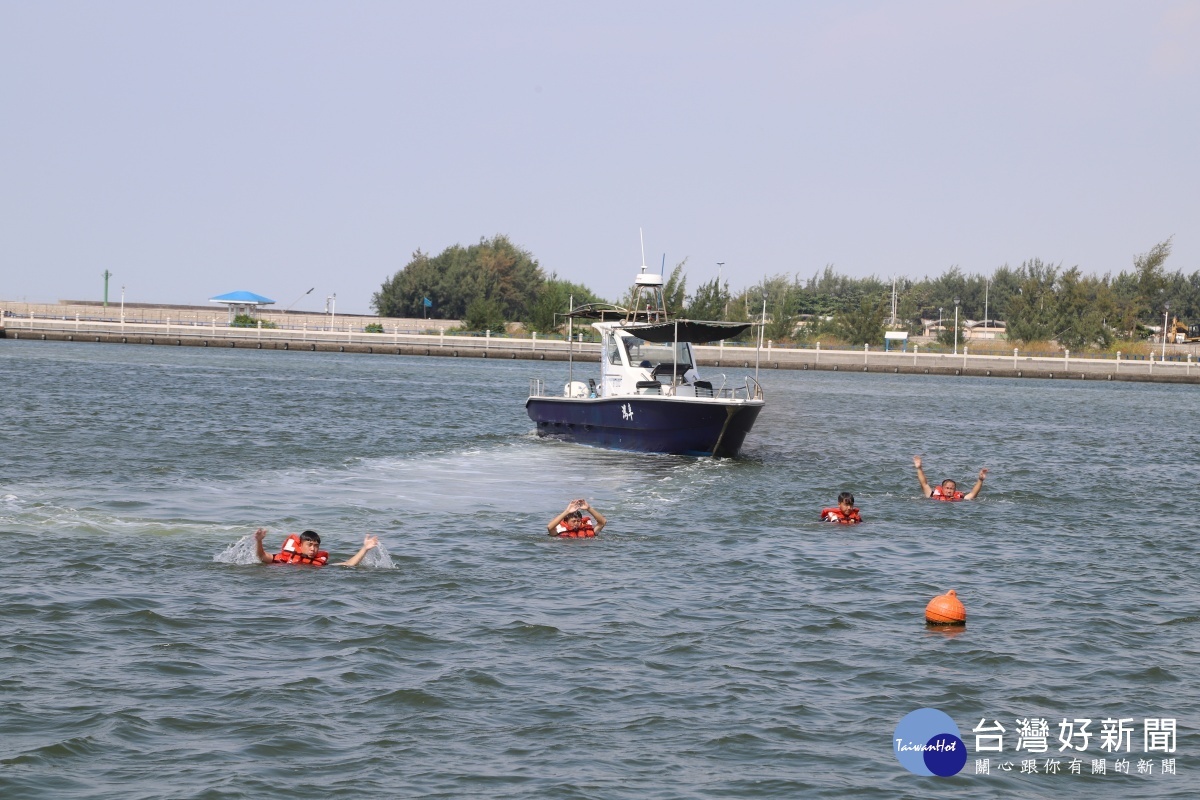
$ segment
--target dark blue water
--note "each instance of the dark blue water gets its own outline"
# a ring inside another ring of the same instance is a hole
[[[1200,477],[1200,394],[1193,387],[770,371],[762,376],[769,403],[738,462],[634,455],[537,440],[522,407],[530,376],[561,381],[562,366],[539,363],[0,341],[0,534],[6,547],[0,638],[0,795],[5,798],[800,797],[1194,797],[1200,790],[1196,747],[1200,548],[1194,501]],[[946,779],[910,775],[892,754],[892,732],[907,712],[937,707],[955,720],[971,754],[962,773]],[[249,564],[247,535],[263,525],[276,545],[287,531],[314,528],[339,561],[372,532],[385,544],[366,567],[316,570]],[[1057,748],[1060,719],[1134,718],[1128,776],[1093,739],[1077,775]],[[596,541],[550,541],[543,525],[573,497],[588,497],[610,520]],[[910,459],[922,453],[931,481],[992,470],[978,502],[942,505],[921,499]],[[1046,717],[1052,733],[1037,774],[1021,774],[1014,720]],[[968,627],[958,634],[925,628],[922,611],[929,599],[954,587],[968,608]],[[1143,752],[1144,718],[1177,720],[1176,774],[1161,774],[1162,752]],[[983,717],[1008,729],[1005,752],[978,775],[973,729]],[[844,488],[854,492],[867,524],[847,529],[814,521]],[[1045,756],[1063,757],[1061,774],[1044,774]],[[1091,775],[1091,760],[1107,756],[1107,774]]]

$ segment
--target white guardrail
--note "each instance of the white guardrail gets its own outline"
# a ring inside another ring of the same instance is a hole
[[[417,333],[410,327],[379,322],[384,332],[370,333],[363,331],[360,324],[337,329],[327,327],[233,327],[215,322],[125,321],[92,320],[59,316],[7,315],[2,319],[5,329],[15,332],[57,332],[85,336],[90,335],[200,338],[254,342],[324,342],[332,344],[449,346],[459,349],[573,353],[582,360],[599,358],[600,344],[588,342],[568,342],[559,338],[496,336],[475,334]],[[965,346],[960,354],[921,352],[918,344],[909,351],[870,349],[822,349],[820,343],[811,348],[778,347],[769,342],[760,351],[750,345],[724,343],[696,346],[697,356],[705,360],[753,367],[756,361],[765,368],[806,364],[846,367],[860,366],[955,369],[976,373],[992,369],[1005,371],[1074,372],[1192,376],[1193,365],[1200,377],[1200,361],[1190,352],[1181,352],[1181,348],[1169,346],[1167,359],[1160,353],[1131,357],[1117,353],[1114,358],[1091,358],[1072,356],[1069,350],[1060,355],[1021,355],[1017,347],[1009,354],[971,355]]]
[[[866,344],[861,351],[845,349],[822,350],[819,342],[814,349],[765,348],[762,360],[767,362],[792,361],[799,352],[806,355],[800,360],[810,360],[817,366],[852,366],[856,364],[888,367],[901,365],[914,369],[930,368],[970,370],[973,374],[990,370],[1050,372],[1065,374],[1075,372],[1153,375],[1157,374],[1190,376],[1194,364],[1200,377],[1200,361],[1190,352],[1183,352],[1177,347],[1168,350],[1165,355],[1151,351],[1146,357],[1124,355],[1118,351],[1114,357],[1073,357],[1068,349],[1062,355],[1021,355],[1019,348],[1013,348],[1011,354],[989,354],[969,355],[969,347],[963,347],[961,353],[921,352],[919,346],[914,346],[912,352],[873,350]]]
[[[6,330],[17,332],[60,332],[80,335],[185,337],[255,342],[319,342],[369,345],[392,344],[450,345],[454,347],[485,350],[497,348],[568,352],[572,344],[558,338],[541,338],[534,334],[527,338],[467,333],[456,334],[443,331],[436,334],[419,333],[406,326],[382,324],[383,332],[365,332],[360,325],[333,328],[327,327],[234,327],[214,321],[206,323],[194,322],[174,323],[169,319],[155,322],[113,321],[45,316],[5,316],[3,322]],[[577,342],[573,346],[576,353],[598,355],[599,344]]]

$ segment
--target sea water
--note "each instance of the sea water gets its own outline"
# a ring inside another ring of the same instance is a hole
[[[566,365],[526,362],[0,341],[0,535],[4,548],[0,674],[0,794],[3,798],[818,797],[1193,797],[1200,791],[1197,704],[1200,547],[1195,505],[1200,466],[1200,392],[1191,386],[764,371],[767,404],[738,461],[638,455],[537,439],[522,406],[530,377],[563,382]],[[970,755],[961,773],[947,779],[910,774],[892,752],[897,722],[916,708],[938,708],[956,722]],[[258,566],[250,534],[266,526],[271,549],[289,532],[313,528],[338,562],[375,534],[384,545],[355,569]],[[597,540],[550,540],[544,525],[574,497],[585,497],[610,520]],[[991,470],[978,501],[946,505],[922,499],[911,460],[918,453],[933,482],[949,476],[968,488],[981,466]],[[959,632],[926,628],[923,606],[952,587],[967,606],[968,626]],[[867,522],[851,528],[818,523],[817,512],[849,489]],[[1175,752],[1146,749],[1144,720],[1176,721]],[[1061,720],[1094,719],[1086,750],[1059,750]],[[1129,749],[1101,750],[1101,720],[1132,719]],[[1004,726],[1003,752],[976,752],[980,724]],[[1019,743],[1019,721],[1047,719],[1050,735]]]

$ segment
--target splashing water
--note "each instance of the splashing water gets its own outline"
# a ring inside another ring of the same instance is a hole
[[[395,569],[396,566],[392,560],[383,543],[381,541],[376,547],[368,551],[360,564],[365,567],[384,569]]]
[[[213,561],[223,563],[241,565],[259,564],[253,534],[247,534],[229,546],[223,551],[213,557]]]

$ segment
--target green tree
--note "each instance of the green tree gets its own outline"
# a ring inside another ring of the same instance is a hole
[[[668,314],[675,315],[683,315],[686,301],[686,276],[683,271],[687,258],[675,266],[663,289],[665,309]]]
[[[1150,251],[1135,258],[1134,268],[1137,282],[1139,309],[1139,318],[1146,321],[1155,319],[1162,311],[1163,306],[1166,301],[1167,279],[1163,265],[1170,255],[1172,247],[1172,238],[1168,239],[1154,246]]]
[[[507,319],[519,319],[525,315],[528,305],[534,302],[545,275],[529,253],[515,245],[501,234],[467,247],[455,244],[433,258],[418,250],[408,264],[384,283],[372,299],[372,306],[380,316],[422,316],[424,298],[429,297],[433,302],[432,316],[443,318],[464,318],[469,304],[479,298],[495,301]]]
[[[506,329],[506,320],[503,308],[500,301],[477,296],[468,306],[463,316],[463,328],[472,331],[489,331],[503,333]]]
[[[439,270],[431,262],[427,254],[418,249],[405,267],[384,281],[379,291],[373,294],[371,304],[379,316],[389,317],[424,316],[424,297],[437,297],[440,280]],[[436,302],[433,309],[435,316],[441,316],[439,307]]]
[[[686,312],[687,317],[697,320],[724,320],[725,311],[731,300],[727,281],[722,285],[717,277],[699,286],[692,298]]]
[[[574,307],[603,301],[585,286],[558,279],[554,273],[538,290],[536,299],[531,305],[523,321],[527,329],[542,333],[559,332],[565,322],[565,315]]]
[[[966,314],[963,304],[967,299],[967,280],[957,265],[953,265],[947,271],[930,283],[929,292],[929,298],[932,304],[943,308],[952,318],[957,298],[960,311],[960,319]],[[982,306],[982,282],[980,288],[980,306]]]
[[[1139,330],[1145,331],[1144,326],[1161,320],[1165,305],[1171,300],[1169,288],[1174,282],[1165,272],[1163,266],[1171,251],[1172,240],[1169,239],[1154,246],[1149,252],[1135,256],[1133,272],[1122,272],[1110,282],[1116,308],[1114,325],[1123,335],[1137,335]]]
[[[1006,264],[993,272],[988,290],[987,305],[985,315],[985,319],[992,321],[997,320],[1008,320],[1009,299],[1016,294],[1020,284],[1020,276],[1018,271],[1011,268]]]
[[[777,342],[793,340],[798,322],[798,317],[790,312],[786,301],[780,301],[770,312],[764,332],[764,338]]]
[[[944,318],[943,325],[936,338],[938,343],[948,347],[961,346],[965,343],[966,333],[965,318],[960,315],[957,334],[955,330],[955,323],[953,317]]]
[[[1058,321],[1055,338],[1063,347],[1078,351],[1094,345],[1107,348],[1114,338],[1105,321],[1114,314],[1115,308],[1107,281],[1099,278],[1082,276],[1079,267],[1073,267],[1059,276],[1056,292]]]
[[[890,314],[890,303],[880,296],[862,300],[856,308],[852,308],[842,312],[835,318],[836,332],[851,345],[874,344],[882,344],[884,336],[884,321]]]
[[[1048,341],[1054,337],[1058,320],[1057,299],[1054,293],[1054,286],[1058,273],[1058,267],[1045,264],[1038,258],[1022,264],[1019,273],[1019,284],[1016,294],[1008,299],[1006,330],[1009,340],[1021,342]]]
[[[1171,315],[1176,316],[1182,321],[1186,321],[1192,324],[1200,323],[1200,270],[1186,277],[1181,273],[1176,273],[1168,280],[1167,295],[1170,303]]]

